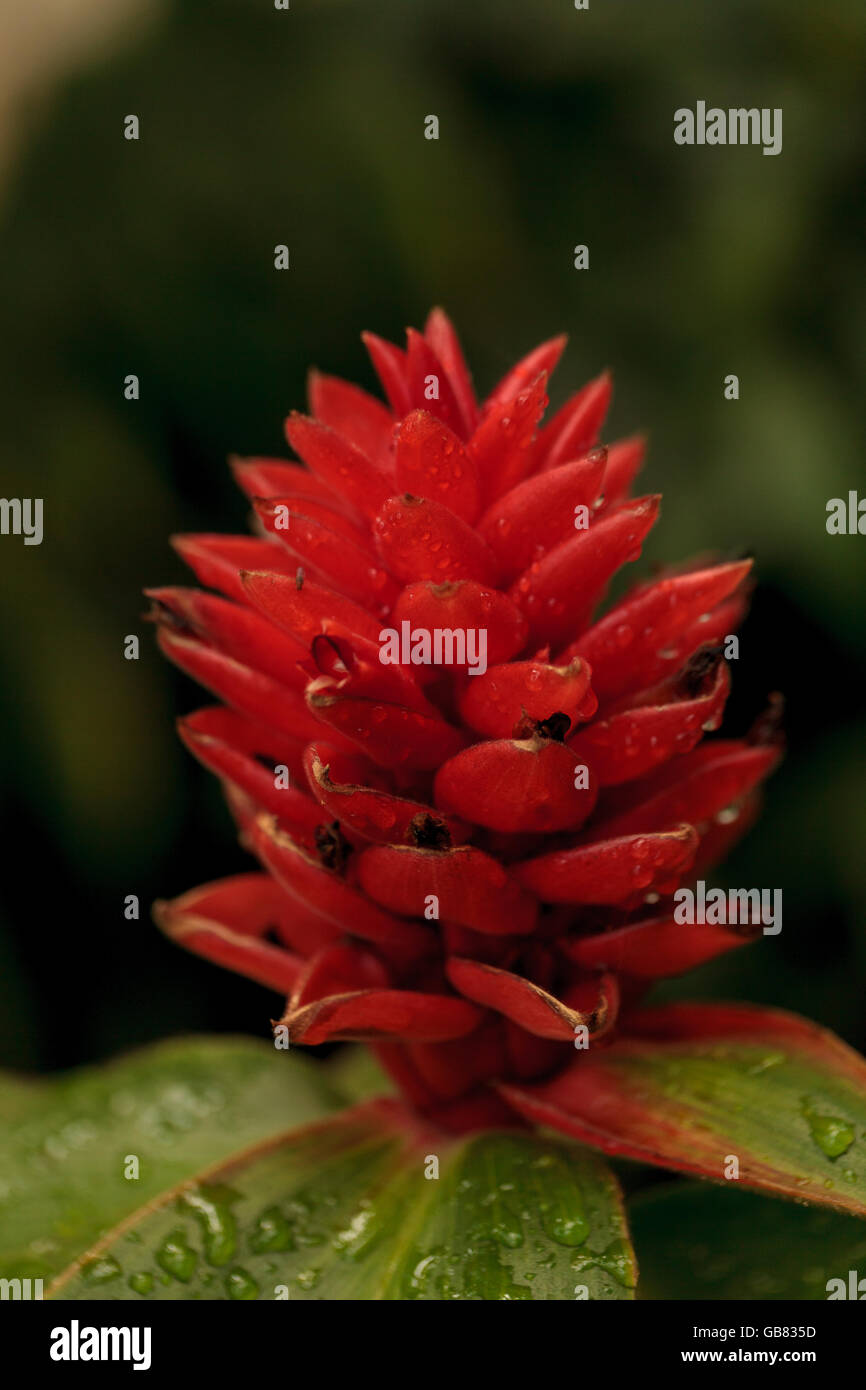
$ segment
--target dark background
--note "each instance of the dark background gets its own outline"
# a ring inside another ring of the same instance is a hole
[[[172,719],[202,697],[158,657],[143,613],[142,586],[188,579],[166,541],[172,530],[244,530],[247,510],[224,465],[228,453],[286,455],[280,422],[302,399],[309,364],[373,385],[358,335],[364,327],[394,338],[441,302],[457,321],[482,393],[533,343],[565,328],[572,338],[552,391],[554,402],[606,365],[618,380],[609,438],[650,428],[645,488],[664,492],[663,516],[640,565],[711,549],[755,551],[760,585],[742,640],[727,728],[743,731],[774,688],[788,695],[789,757],[769,787],[764,817],[716,881],[784,889],[784,931],[666,988],[666,993],[758,999],[805,1012],[866,1046],[865,538],[826,535],[826,500],[866,486],[862,457],[865,359],[866,9],[860,0],[820,4],[595,0],[581,13],[567,0],[319,0],[275,12],[270,0],[173,0],[140,16],[135,30],[71,64],[29,110],[0,191],[0,387],[4,495],[45,498],[45,539],[39,548],[0,537],[3,692],[0,1061],[25,1068],[62,1068],[186,1029],[267,1034],[273,997],[170,946],[149,922],[149,902],[246,866],[214,782],[175,742]],[[673,111],[701,100],[721,106],[783,107],[784,151],[772,159],[756,148],[680,148],[673,143]],[[125,634],[142,636],[141,660],[123,660]],[[273,270],[273,246],[290,245],[291,271]],[[590,245],[590,271],[572,269],[574,244]],[[141,401],[124,401],[123,377],[140,375]],[[124,920],[123,897],[140,895],[141,921]],[[123,140],[123,117],[140,116],[141,140]],[[724,401],[723,378],[738,373],[740,401]],[[439,142],[422,137],[428,113],[440,117]]]

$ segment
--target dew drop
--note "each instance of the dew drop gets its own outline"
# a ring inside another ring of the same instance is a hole
[[[82,1278],[88,1284],[99,1285],[109,1282],[119,1277],[122,1273],[121,1267],[112,1256],[103,1256],[88,1263],[82,1269]]]
[[[197,1254],[188,1244],[186,1234],[182,1228],[177,1228],[168,1235],[156,1255],[156,1262],[165,1273],[180,1282],[187,1283],[192,1279],[197,1263]]]
[[[205,1256],[210,1263],[217,1266],[226,1264],[235,1252],[237,1240],[236,1223],[229,1205],[237,1197],[230,1189],[217,1187],[209,1188],[202,1187],[186,1193],[182,1199],[182,1204],[191,1210],[202,1228]]]
[[[260,1291],[258,1285],[249,1273],[241,1267],[235,1267],[227,1273],[224,1282],[228,1297],[232,1300],[253,1300],[257,1298]]]
[[[132,1291],[142,1296],[147,1296],[152,1292],[154,1285],[154,1279],[152,1274],[147,1271],[138,1271],[130,1276],[128,1280],[128,1285]]]
[[[588,1227],[586,1221],[581,1217],[568,1217],[560,1216],[555,1219],[550,1229],[553,1237],[558,1243],[568,1246],[575,1246],[583,1242],[588,1234]]]
[[[806,1097],[801,1104],[802,1112],[807,1121],[813,1141],[828,1158],[835,1159],[846,1153],[853,1143],[855,1138],[854,1130],[847,1122],[836,1117],[819,1113]]]
[[[294,1245],[291,1228],[285,1217],[278,1207],[272,1206],[263,1211],[257,1219],[249,1239],[249,1244],[252,1251],[258,1254],[292,1249]]]
[[[499,1244],[511,1249],[516,1249],[523,1245],[524,1238],[522,1232],[514,1226],[500,1222],[493,1226],[491,1230],[492,1237]]]

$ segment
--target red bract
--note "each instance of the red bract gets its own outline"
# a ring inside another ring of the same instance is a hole
[[[606,372],[577,392],[546,425],[547,384],[565,344],[557,337],[526,356],[479,406],[452,325],[435,309],[422,336],[410,329],[406,351],[365,334],[388,404],[347,383],[315,372],[310,379],[310,416],[292,414],[285,430],[302,463],[264,459],[233,460],[236,477],[254,507],[258,537],[184,536],[174,544],[210,593],[173,587],[150,590],[164,653],[222,701],[180,721],[186,746],[221,780],[244,842],[262,869],[209,884],[156,909],[161,927],[180,944],[289,996],[283,1019],[292,1043],[366,1039],[414,1106],[452,1130],[541,1119],[593,1140],[583,1114],[584,1049],[635,1048],[641,1025],[635,1010],[650,982],[706,961],[749,940],[749,932],[675,923],[670,895],[705,869],[755,817],[757,790],[780,756],[769,720],[747,740],[716,739],[731,679],[719,645],[744,612],[750,562],[701,562],[640,583],[598,618],[595,611],[617,569],[635,559],[660,510],[658,496],[628,496],[644,452],[641,438],[599,444],[612,387]]]

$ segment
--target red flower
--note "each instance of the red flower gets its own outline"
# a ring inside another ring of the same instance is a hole
[[[164,654],[223,701],[179,721],[183,742],[221,780],[243,838],[262,870],[215,882],[157,907],[159,924],[180,944],[290,996],[284,1018],[292,1043],[366,1039],[415,1107],[453,1129],[539,1118],[593,1140],[595,1050],[630,1046],[630,1016],[650,984],[744,943],[747,932],[674,921],[672,894],[681,882],[701,876],[754,819],[758,787],[780,754],[766,722],[750,740],[702,739],[720,725],[730,679],[719,643],[737,627],[746,603],[749,561],[689,564],[640,583],[599,617],[594,616],[617,569],[636,558],[660,508],[658,496],[629,497],[644,452],[638,437],[598,447],[612,386],[606,373],[577,392],[544,426],[547,381],[565,345],[562,337],[543,344],[514,367],[479,408],[452,324],[435,309],[422,335],[409,330],[407,350],[364,336],[390,406],[348,383],[315,373],[310,378],[310,416],[290,416],[287,437],[304,464],[261,459],[235,461],[235,475],[255,508],[257,536],[181,536],[174,545],[210,592],[169,587],[150,591]]]

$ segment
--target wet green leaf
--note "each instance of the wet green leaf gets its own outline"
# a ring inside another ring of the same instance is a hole
[[[36,1082],[12,1075],[0,1078],[0,1277],[50,1278],[118,1222],[159,1193],[243,1147],[327,1113],[336,1102],[316,1065],[255,1040],[194,1038],[167,1042],[132,1053],[111,1063]]]
[[[327,1068],[328,1083],[347,1105],[396,1092],[395,1085],[380,1066],[372,1049],[360,1044],[350,1044],[343,1047],[328,1061]]]
[[[252,1149],[168,1193],[125,1223],[70,1268],[49,1292],[62,1299],[278,1300],[631,1299],[637,1276],[616,1182],[603,1160],[571,1145],[524,1134],[486,1133],[458,1143],[419,1128],[398,1101],[379,1099],[322,1123]]]

